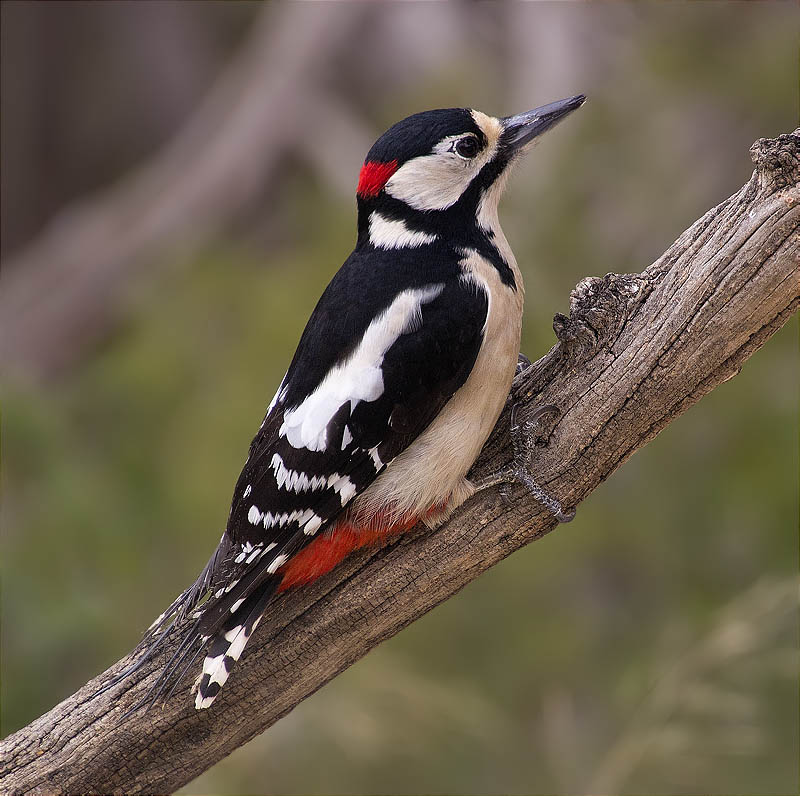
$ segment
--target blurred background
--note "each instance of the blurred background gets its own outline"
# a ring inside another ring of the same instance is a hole
[[[153,618],[196,576],[218,539],[246,450],[321,291],[355,240],[354,190],[360,165],[372,141],[391,123],[419,109],[465,105],[503,116],[584,91],[588,104],[544,140],[517,172],[500,213],[528,284],[523,351],[535,359],[553,345],[552,315],[567,311],[569,291],[582,276],[643,270],[696,218],[738,189],[751,175],[748,147],[757,138],[792,131],[798,120],[795,4],[451,4],[49,3],[2,2],[2,266],[0,320],[3,408],[2,730],[5,735],[34,719],[130,650]],[[268,731],[185,788],[191,793],[796,793],[798,784],[797,318],[746,363],[743,371],[670,426],[582,504],[574,523],[519,552],[344,673]]]

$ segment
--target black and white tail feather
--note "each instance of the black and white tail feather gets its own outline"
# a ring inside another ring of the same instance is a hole
[[[167,700],[180,685],[189,669],[200,653],[208,646],[201,674],[197,678],[193,689],[196,693],[195,706],[199,709],[208,707],[222,688],[280,583],[280,576],[275,576],[268,560],[244,570],[239,566],[235,577],[228,577],[236,558],[231,556],[232,546],[224,535],[220,544],[196,581],[187,589],[151,624],[134,652],[139,659],[102,688],[100,693],[113,687],[139,669],[160,651],[163,643],[173,635],[173,630],[179,634],[177,648],[143,698],[132,707],[132,712],[147,704],[151,708],[163,694]]]

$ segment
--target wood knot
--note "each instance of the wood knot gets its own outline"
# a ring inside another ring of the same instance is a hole
[[[554,318],[553,328],[565,352],[570,358],[585,359],[598,347],[609,344],[618,334],[624,324],[650,291],[650,282],[644,274],[615,274],[611,273],[602,278],[588,277],[579,282],[570,294],[570,315],[557,314]]]
[[[790,186],[796,186],[800,181],[800,127],[793,132],[781,135],[773,139],[762,138],[755,142],[750,149],[751,158],[756,167],[756,173],[760,188],[767,190],[774,191]]]

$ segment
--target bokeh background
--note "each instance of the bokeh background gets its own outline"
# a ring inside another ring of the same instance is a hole
[[[540,144],[513,180],[501,216],[528,283],[523,351],[536,358],[554,343],[551,320],[581,276],[642,270],[693,221],[748,180],[752,140],[793,130],[798,120],[795,4],[472,4],[28,3],[2,2],[2,278],[0,285],[0,354],[3,376],[2,730],[5,735],[35,718],[130,650],[155,615],[198,573],[218,538],[244,454],[317,298],[355,241],[354,188],[362,157],[381,130],[411,111],[466,104],[502,116],[583,91],[591,101]],[[268,731],[185,788],[190,793],[789,793],[798,788],[797,319],[792,320],[728,382],[669,427],[581,505],[576,521],[511,557],[344,673]]]

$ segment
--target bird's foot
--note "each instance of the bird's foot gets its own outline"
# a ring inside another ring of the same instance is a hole
[[[515,371],[515,376],[519,375],[531,367],[532,364],[530,359],[526,355],[519,351],[518,356],[518,360]]]
[[[542,417],[547,414],[560,411],[553,405],[545,405],[537,408],[529,418],[521,424],[517,420],[517,404],[513,404],[511,411],[511,437],[514,456],[511,464],[474,483],[476,491],[499,485],[504,499],[508,499],[508,485],[516,482],[524,485],[536,500],[549,509],[559,522],[566,523],[574,519],[576,512],[574,508],[564,511],[560,502],[544,490],[531,475],[530,465],[535,445],[535,432]]]

